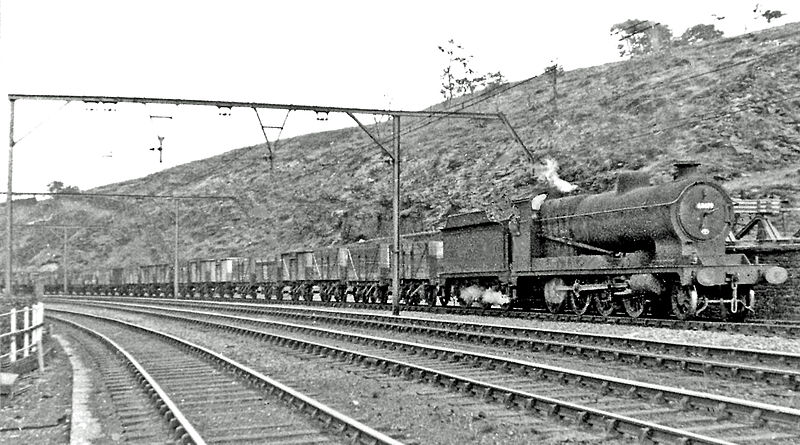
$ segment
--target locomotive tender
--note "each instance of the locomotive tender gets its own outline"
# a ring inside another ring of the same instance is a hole
[[[682,176],[670,183],[650,187],[648,177],[639,173],[621,173],[615,191],[562,197],[552,191],[514,202],[509,218],[492,221],[484,211],[449,216],[441,231],[407,235],[401,237],[400,300],[407,304],[481,304],[486,307],[496,304],[517,308],[544,308],[554,313],[568,310],[581,315],[593,309],[605,317],[620,312],[636,318],[645,313],[688,319],[699,315],[724,319],[742,319],[755,310],[754,285],[762,282],[781,284],[788,278],[785,268],[753,264],[742,254],[725,254],[725,241],[734,218],[731,198],[717,183],[694,177]],[[389,239],[379,239],[338,246],[287,252],[264,259],[233,258],[191,261],[179,270],[180,294],[186,298],[236,298],[376,302],[388,302],[393,258]],[[143,266],[138,274],[116,272],[93,275],[91,282],[73,290],[84,294],[172,296],[172,268],[164,266]]]

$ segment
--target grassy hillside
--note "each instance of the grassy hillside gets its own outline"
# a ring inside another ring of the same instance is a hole
[[[800,42],[800,23],[694,46],[677,47],[656,55],[568,72],[558,79],[556,101],[550,79],[541,77],[497,87],[432,108],[505,113],[537,159],[556,159],[561,177],[579,186],[579,192],[603,191],[612,188],[616,170],[635,169],[651,172],[655,182],[668,180],[675,159],[694,159],[733,193],[754,196],[776,194],[797,201],[800,194],[800,74],[797,49]],[[238,200],[179,202],[180,248],[182,258],[252,255],[265,256],[276,251],[388,235],[391,230],[391,165],[360,129],[350,128],[303,136],[284,141],[276,153],[274,170],[269,168],[263,145],[238,149],[216,157],[180,166],[141,179],[100,187],[94,193],[235,195]],[[523,196],[542,185],[521,149],[499,123],[449,119],[437,120],[403,118],[402,227],[406,232],[437,228],[448,212],[487,207],[504,196]],[[63,197],[21,208],[14,213],[18,224],[32,221],[97,227],[69,231],[71,262],[93,267],[173,261],[173,203],[151,200]],[[61,260],[62,232],[57,230],[18,230],[17,257],[20,265],[39,266]],[[390,123],[372,128],[385,137],[391,134]]]

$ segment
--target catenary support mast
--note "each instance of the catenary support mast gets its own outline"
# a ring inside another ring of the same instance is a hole
[[[456,111],[415,111],[305,105],[211,100],[180,99],[145,97],[50,95],[49,95],[9,94],[11,105],[11,124],[8,167],[9,171],[8,201],[7,256],[6,278],[7,284],[7,296],[11,295],[12,232],[11,227],[12,204],[11,181],[13,139],[14,101],[21,100],[73,101],[95,103],[129,103],[209,106],[227,108],[278,109],[290,111],[309,111],[327,113],[346,113],[385,151],[385,147],[355,118],[354,114],[384,115],[393,117],[393,150],[391,155],[393,163],[393,251],[394,261],[392,274],[393,280],[393,298],[392,311],[395,315],[399,314],[399,301],[400,235],[399,231],[400,203],[400,117],[445,118],[479,119],[484,120],[500,120],[511,133],[517,143],[521,145],[529,159],[533,159],[531,153],[501,113],[487,113]],[[176,262],[175,276],[179,275]],[[175,290],[177,296],[177,277]]]

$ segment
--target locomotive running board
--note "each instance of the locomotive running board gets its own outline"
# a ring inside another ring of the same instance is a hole
[[[564,244],[569,246],[578,248],[611,256],[618,256],[618,253],[583,243],[572,240],[571,239],[558,237],[544,234],[546,235],[541,235],[541,237],[546,239],[552,241]]]

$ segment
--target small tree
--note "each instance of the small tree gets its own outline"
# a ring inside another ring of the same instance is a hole
[[[442,83],[442,88],[440,92],[446,100],[450,100],[468,93],[470,94],[491,84],[503,83],[504,78],[501,72],[489,73],[480,75],[475,71],[471,67],[473,56],[467,55],[462,46],[455,43],[451,38],[445,46],[438,46],[439,51],[445,54],[448,58],[448,63],[443,70],[441,77]]]
[[[785,15],[787,15],[782,12],[778,10],[772,11],[774,10],[766,10],[760,15],[766,19],[768,23],[771,23],[771,20],[776,19],[777,19]]]
[[[553,105],[553,116],[555,117],[558,111],[557,102],[558,93],[557,90],[557,81],[558,77],[562,76],[564,72],[563,67],[556,63],[545,68],[543,75],[546,76],[551,83],[553,88],[553,95],[552,99]]]
[[[694,44],[718,39],[722,37],[724,33],[720,30],[717,30],[713,24],[709,25],[705,24],[698,24],[686,30],[681,36],[679,40],[682,44],[687,44],[691,45]]]
[[[619,36],[620,43],[618,45],[618,49],[621,57],[646,55],[660,51],[671,46],[672,32],[668,26],[648,20],[630,19],[612,26],[610,32],[612,36]]]
[[[48,191],[51,193],[80,193],[79,187],[74,186],[65,186],[63,182],[59,181],[54,181],[48,184]]]

